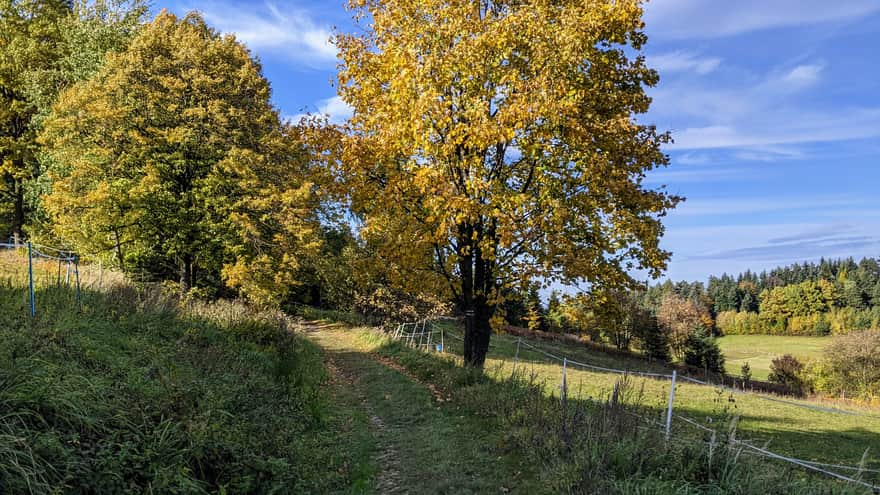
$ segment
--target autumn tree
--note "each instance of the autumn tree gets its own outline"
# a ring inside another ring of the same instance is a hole
[[[553,2],[416,0],[351,0],[357,18],[370,20],[361,34],[339,34],[335,40],[341,56],[339,95],[354,108],[339,174],[349,190],[353,211],[364,218],[363,236],[378,239],[383,258],[393,260],[411,285],[429,283],[451,297],[469,318],[463,352],[468,365],[483,366],[490,339],[490,321],[506,287],[527,286],[529,280],[610,287],[630,286],[632,271],[639,269],[658,277],[669,256],[658,245],[663,229],[660,219],[680,198],[643,186],[645,172],[669,162],[660,148],[670,137],[634,119],[648,110],[650,100],[644,89],[658,83],[658,74],[647,66],[639,53],[645,43],[640,0],[587,2],[571,0]]]
[[[39,195],[45,185],[40,174],[45,166],[36,138],[60,91],[91,76],[100,66],[106,53],[122,49],[139,26],[147,9],[142,0],[116,0],[97,2],[82,0],[71,1],[27,0],[23,1],[0,1],[0,233],[23,237],[26,225],[32,231],[39,216]]]
[[[699,330],[705,331],[712,326],[712,320],[707,309],[694,301],[673,294],[664,297],[657,312],[657,319],[660,326],[667,338],[670,350],[674,356],[680,359],[684,357],[688,339],[691,335]]]
[[[123,52],[110,55],[95,76],[63,93],[46,123],[42,139],[53,163],[51,193],[45,200],[58,236],[88,253],[115,251],[121,264],[141,264],[152,276],[165,277],[175,272],[184,292],[193,286],[197,269],[207,273],[223,273],[229,283],[266,301],[291,284],[297,249],[313,243],[308,223],[314,216],[309,203],[314,186],[297,176],[308,158],[304,143],[291,129],[282,127],[270,100],[270,88],[256,59],[232,36],[215,33],[196,13],[180,19],[164,11],[140,31]]]
[[[61,20],[70,13],[70,4],[61,0],[0,0],[0,212],[6,219],[7,229],[18,239],[23,238],[27,209],[25,200],[26,184],[37,175],[36,147],[34,143],[35,129],[33,118],[39,109],[31,97],[33,84],[40,74],[55,69],[59,58],[58,47],[62,32],[60,28]]]

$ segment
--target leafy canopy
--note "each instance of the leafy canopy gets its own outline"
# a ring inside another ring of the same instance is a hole
[[[615,287],[631,284],[630,270],[641,269],[656,277],[665,266],[668,254],[657,245],[663,229],[660,219],[680,198],[642,186],[646,172],[669,161],[660,148],[670,137],[633,118],[648,110],[650,100],[644,89],[657,83],[658,76],[638,53],[645,41],[640,0],[609,1],[355,0],[348,2],[358,18],[371,20],[365,34],[336,36],[341,58],[339,95],[355,109],[338,174],[347,185],[355,212],[364,218],[363,235],[378,242],[381,259],[400,268],[400,283],[438,291],[441,286],[464,309],[474,309],[483,338],[478,347],[488,346],[488,322],[504,286],[524,285],[530,279],[576,284],[586,282]]]
[[[258,63],[233,36],[216,34],[196,13],[180,19],[164,11],[140,31],[124,52],[110,55],[95,76],[61,94],[42,136],[53,166],[50,171],[52,192],[44,199],[58,236],[87,253],[115,252],[119,262],[161,278],[178,270],[184,292],[193,285],[198,270],[211,277],[221,273],[229,283],[265,302],[276,301],[295,281],[296,253],[311,246],[312,186],[300,176],[307,157],[297,133],[282,124],[270,102],[270,89]]]

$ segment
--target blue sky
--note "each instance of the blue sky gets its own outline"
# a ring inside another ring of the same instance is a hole
[[[651,111],[639,119],[671,131],[676,142],[668,147],[672,166],[649,176],[651,186],[666,185],[669,190],[689,199],[668,217],[663,247],[674,252],[667,275],[674,279],[704,280],[711,274],[763,269],[792,262],[831,257],[880,256],[880,167],[880,54],[880,0],[739,0],[733,3],[710,0],[655,0],[646,6],[646,30],[650,39],[645,51],[650,64],[661,72],[661,83],[650,92],[655,100]],[[177,13],[198,9],[215,28],[234,33],[259,56],[273,88],[274,101],[285,116],[319,112],[341,121],[349,111],[335,96],[335,51],[328,41],[334,29],[345,31],[352,27],[343,1],[224,2],[192,0],[154,3],[154,9],[166,8]]]

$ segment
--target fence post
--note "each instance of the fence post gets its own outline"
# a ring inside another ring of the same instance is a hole
[[[515,374],[518,362],[518,356],[520,348],[521,341],[521,337],[518,337],[516,349],[514,358],[513,369],[513,374]]]
[[[563,357],[562,378],[560,390],[561,403],[562,401],[563,405],[566,401],[567,391],[566,374],[567,362],[567,358]]]
[[[665,436],[667,443],[670,437],[671,431],[671,427],[673,408],[676,381],[677,375],[677,371],[673,369],[672,375],[669,398],[667,411],[666,424]]]
[[[35,316],[35,294],[34,287],[33,266],[32,243],[28,240],[28,250],[29,272],[29,288],[30,306],[30,310],[32,318],[36,317]],[[16,245],[17,243],[17,237],[16,239]]]
[[[82,309],[81,290],[80,283],[80,279],[78,267],[79,258],[77,254],[76,256],[74,256],[75,269],[76,292],[77,301],[80,310]]]

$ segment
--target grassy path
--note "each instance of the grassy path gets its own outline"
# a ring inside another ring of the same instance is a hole
[[[327,367],[335,377],[337,394],[332,400],[341,401],[340,408],[358,407],[369,420],[369,429],[373,437],[373,475],[372,488],[355,488],[355,492],[398,493],[539,493],[533,483],[523,475],[522,460],[513,452],[504,452],[503,435],[492,419],[476,417],[463,412],[430,384],[422,383],[393,362],[376,354],[369,343],[360,337],[361,332],[336,325],[314,323],[308,326],[307,336],[323,348]]]

